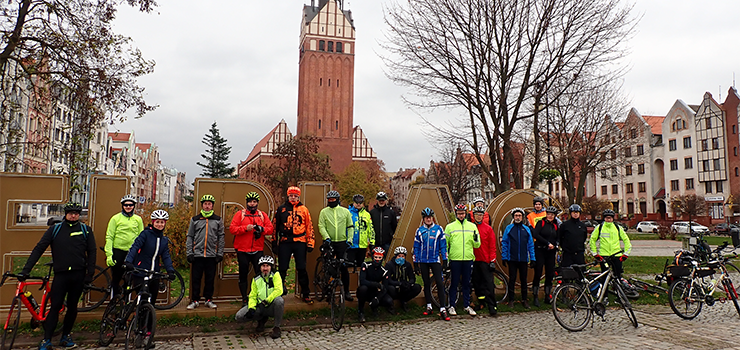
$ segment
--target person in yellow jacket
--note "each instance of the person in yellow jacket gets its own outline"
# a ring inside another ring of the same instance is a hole
[[[134,213],[136,202],[136,196],[128,194],[121,199],[122,211],[112,216],[107,226],[105,246],[106,264],[111,267],[112,275],[111,285],[113,289],[113,294],[117,295],[121,293],[121,288],[120,283],[125,272],[124,262],[130,248],[135,240],[144,229],[143,221],[141,217]]]
[[[353,195],[353,204],[348,207],[353,222],[354,234],[348,238],[350,242],[347,255],[347,261],[353,264],[359,268],[365,260],[366,254],[369,246],[371,251],[374,247],[375,243],[375,234],[370,213],[364,208],[364,197],[360,194]]]
[[[348,209],[340,206],[340,194],[336,191],[332,190],[326,195],[328,206],[322,209],[319,216],[319,231],[324,241],[324,245],[331,245],[335,257],[346,259],[346,254],[349,247],[352,244],[351,239],[354,235],[354,225],[351,214]],[[355,301],[349,291],[349,274],[346,266],[344,264],[340,269],[341,279],[343,284],[345,295],[345,300],[350,301]]]
[[[282,279],[279,273],[274,271],[274,258],[271,256],[262,256],[259,260],[260,274],[253,279],[249,296],[248,305],[243,307],[236,313],[235,317],[236,321],[257,320],[256,332],[262,333],[266,324],[269,316],[274,318],[274,326],[270,335],[274,339],[281,338],[281,325],[284,311],[283,286]]]
[[[481,244],[480,236],[476,225],[466,219],[467,213],[467,207],[463,204],[457,204],[455,207],[456,220],[448,224],[445,228],[445,233],[448,249],[447,249],[450,262],[451,282],[449,290],[454,291],[458,290],[458,284],[462,283],[462,289],[464,306],[464,310],[473,317],[477,314],[470,305],[471,293],[471,278],[475,257],[474,248],[479,248]],[[449,303],[448,312],[452,317],[457,315],[455,308],[457,297],[457,293],[453,292],[449,296]]]
[[[627,234],[622,228],[614,223],[614,218],[616,214],[613,210],[607,209],[602,214],[604,221],[599,225],[594,228],[589,242],[591,251],[595,254],[595,259],[601,263],[602,271],[605,270],[604,262],[608,262],[617,277],[621,277],[623,271],[622,262],[626,260],[631,251],[631,244]],[[624,243],[624,248],[621,247],[620,241]],[[597,242],[599,245],[597,251]]]

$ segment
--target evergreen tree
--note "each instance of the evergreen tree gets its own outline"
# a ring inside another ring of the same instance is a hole
[[[227,144],[227,140],[221,137],[215,121],[201,142],[206,145],[206,154],[201,154],[201,157],[206,161],[205,163],[197,162],[197,165],[203,168],[202,176],[212,178],[233,178],[235,167],[229,165],[228,160],[231,149]]]

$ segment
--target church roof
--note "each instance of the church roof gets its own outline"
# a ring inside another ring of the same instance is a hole
[[[360,126],[355,126],[353,133],[353,141],[352,156],[352,160],[366,160],[374,158],[377,158],[377,156]]]
[[[282,119],[279,124],[264,136],[254,147],[246,159],[242,164],[247,164],[247,165],[256,159],[261,155],[271,155],[278,145],[291,139],[293,136],[284,119]]]

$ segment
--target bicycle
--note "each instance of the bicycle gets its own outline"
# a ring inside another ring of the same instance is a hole
[[[594,313],[603,319],[606,311],[607,297],[609,289],[617,295],[617,301],[625,311],[632,325],[637,328],[638,324],[635,314],[621,284],[617,278],[608,262],[604,262],[606,270],[589,279],[588,268],[595,266],[599,262],[594,262],[587,264],[561,268],[563,282],[553,292],[552,310],[556,321],[564,328],[570,331],[580,331],[586,327],[589,321],[593,321]]]
[[[334,250],[331,244],[323,244],[320,248],[321,255],[317,259],[313,282],[316,288],[316,297],[318,301],[327,300],[331,307],[332,328],[338,332],[342,327],[345,314],[345,301],[343,289],[343,284],[340,277],[340,270],[344,263],[344,259],[334,257]]]
[[[683,273],[677,272],[676,275],[684,275],[673,284],[669,291],[669,302],[672,310],[680,317],[686,319],[693,319],[700,313],[703,305],[712,306],[718,301],[723,302],[731,300],[738,314],[740,315],[740,305],[737,292],[732,281],[733,277],[728,270],[728,265],[737,272],[737,267],[729,262],[730,258],[738,257],[736,253],[703,264],[693,259],[688,267],[688,271]],[[712,257],[719,253],[727,246],[727,242],[712,253]],[[723,292],[724,296],[713,297],[715,292]],[[718,270],[720,274],[718,278],[713,277]],[[682,268],[686,271],[687,266],[676,266]],[[704,280],[709,277],[709,281]]]
[[[508,280],[502,271],[495,269],[492,271],[495,294],[497,303],[500,303],[508,297]],[[432,295],[431,297],[433,305],[437,308],[443,306],[438,299],[438,287],[436,281],[432,278],[430,278],[431,287],[430,290]],[[451,282],[451,272],[449,268],[442,271],[445,290],[445,294],[449,299],[449,293]],[[462,301],[462,285],[458,283],[458,291],[457,289],[458,296],[455,300]],[[471,293],[475,293],[472,290],[472,282],[471,285]],[[446,301],[443,305],[447,305]]]
[[[0,347],[3,350],[8,350],[12,348],[20,323],[20,316],[23,306],[27,309],[31,315],[30,323],[32,328],[36,328],[45,321],[50,311],[49,294],[51,287],[49,283],[53,265],[54,263],[50,262],[43,265],[50,267],[45,277],[39,277],[29,276],[23,281],[18,280],[15,296],[12,301],[4,327]],[[40,305],[35,299],[29,291],[26,290],[28,286],[40,285],[39,290],[43,290],[43,294]],[[5,282],[8,277],[19,278],[23,278],[19,275],[7,271],[3,275],[0,286],[4,285]],[[64,313],[65,307],[63,304],[60,314]],[[40,280],[37,282],[27,281],[29,280]]]
[[[135,300],[128,303],[127,306],[123,307],[121,312],[126,315],[125,319],[128,324],[126,335],[125,350],[143,347],[145,349],[151,349],[155,334],[156,324],[156,312],[154,307],[151,303],[151,299],[152,295],[149,291],[148,283],[152,278],[166,279],[169,275],[162,273],[135,267],[127,272],[127,282],[131,279],[133,274],[143,274],[143,281],[138,292]],[[101,340],[103,336],[103,322],[101,322]],[[128,289],[133,289],[139,286],[133,286],[129,283]],[[113,337],[115,337],[116,327],[113,327]],[[113,340],[111,337],[108,343]],[[110,337],[110,333],[105,335]],[[118,325],[120,325],[119,319]]]

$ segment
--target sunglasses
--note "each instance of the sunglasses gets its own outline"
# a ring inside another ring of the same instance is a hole
[[[132,204],[123,204],[123,207],[133,207],[136,205]]]

